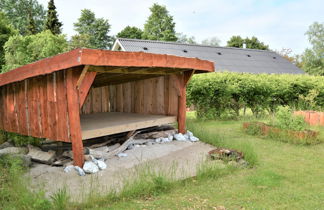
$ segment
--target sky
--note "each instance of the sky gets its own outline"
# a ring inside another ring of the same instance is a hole
[[[266,44],[273,50],[280,50],[284,48],[292,49],[293,54],[301,54],[309,45],[305,32],[314,21],[324,23],[324,0],[184,0],[87,0],[55,0],[55,4],[59,15],[59,19],[63,22],[63,32],[69,37],[77,33],[73,29],[73,24],[79,18],[82,9],[89,9],[93,11],[97,17],[108,19],[111,26],[111,36],[116,34],[128,25],[142,28],[147,18],[150,14],[149,8],[155,3],[165,5],[169,12],[173,17],[176,24],[176,32],[183,33],[190,36],[194,36],[198,42],[204,39],[212,37],[218,37],[221,41],[220,45],[225,46],[228,39],[234,35],[239,35],[244,38],[254,36]],[[37,0],[47,8],[47,4],[48,0]]]

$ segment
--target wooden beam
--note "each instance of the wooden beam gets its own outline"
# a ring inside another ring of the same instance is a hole
[[[72,149],[73,153],[74,165],[76,165],[80,167],[82,167],[84,162],[83,147],[82,137],[81,130],[79,102],[79,94],[77,89],[76,84],[73,83],[74,79],[73,71],[71,69],[66,71],[67,77],[66,83],[67,87],[67,93],[68,109],[69,123],[70,135],[70,139],[72,143]]]
[[[160,76],[174,74],[185,70],[183,69],[172,69],[156,67],[136,68],[129,67],[115,68],[100,66],[91,66],[90,70],[88,71],[91,71],[103,73],[110,73],[129,74],[155,74],[153,75],[159,74]]]
[[[77,85],[78,92],[79,92],[80,108],[82,107],[85,101],[90,89],[91,85],[92,85],[97,74],[97,72],[89,72],[88,70],[89,66],[88,68],[85,67],[82,72],[78,80]],[[79,81],[81,81],[80,83],[79,85]],[[86,72],[85,70],[86,68]]]
[[[192,71],[185,71],[184,74],[184,84],[187,85],[189,81],[195,72],[195,70],[190,70]]]
[[[190,71],[187,71],[178,77],[179,91],[178,110],[178,131],[183,134],[186,133],[186,86],[191,77],[194,73],[194,70]]]
[[[147,79],[161,76],[159,75],[127,75],[129,76],[124,75],[121,75],[114,77],[110,79],[111,78],[101,78],[99,77],[93,84],[94,87],[98,87],[102,86],[118,84],[134,81]]]
[[[84,67],[79,78],[77,82],[77,88],[79,91],[82,81],[83,83],[83,80],[89,68],[89,65],[88,65],[84,66]]]

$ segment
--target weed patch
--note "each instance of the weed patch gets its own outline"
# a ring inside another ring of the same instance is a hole
[[[22,165],[22,160],[9,156],[2,156],[0,159],[0,209],[52,209],[52,206],[50,201],[46,199],[44,193],[40,192],[32,192],[27,188],[26,181],[23,176],[25,170]]]

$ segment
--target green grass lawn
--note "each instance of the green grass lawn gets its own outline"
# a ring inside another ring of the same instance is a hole
[[[108,206],[113,209],[202,209],[223,206],[227,209],[238,209],[242,208],[249,209],[324,209],[324,144],[309,146],[295,145],[247,135],[242,131],[242,121],[207,121],[203,122],[195,121],[190,114],[188,122],[189,127],[193,128],[198,127],[211,136],[215,136],[215,139],[223,138],[222,143],[229,146],[240,147],[236,145],[250,145],[252,149],[257,156],[257,163],[252,169],[241,169],[215,179],[206,179],[203,181],[189,180],[182,185],[175,187],[169,192],[156,196],[152,196],[145,198],[117,202]],[[219,140],[215,140],[217,145]]]
[[[8,203],[1,205],[5,209],[113,209],[211,209],[222,206],[228,209],[324,209],[324,143],[310,146],[295,145],[269,139],[246,135],[242,129],[242,121],[196,121],[192,113],[188,113],[188,128],[204,141],[217,146],[236,149],[244,152],[246,160],[251,163],[251,168],[239,169],[227,168],[202,172],[196,177],[181,181],[171,181],[164,177],[154,176],[150,177],[146,175],[135,184],[130,186],[119,194],[110,194],[106,196],[90,197],[88,202],[80,203],[70,203],[63,191],[55,195],[54,201],[49,201],[40,194],[31,193],[19,183],[13,174],[17,174],[13,168],[7,171],[5,163],[0,174],[0,201]],[[324,129],[320,129],[323,134]]]

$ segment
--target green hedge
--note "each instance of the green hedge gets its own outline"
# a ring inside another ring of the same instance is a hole
[[[224,72],[222,73],[212,73],[195,75],[190,82],[187,89],[188,101],[188,105],[194,105],[197,112],[198,117],[203,118],[218,118],[232,116],[239,116],[241,108],[250,108],[254,115],[258,116],[261,113],[266,111],[272,113],[276,110],[278,106],[289,106],[295,109],[301,109],[324,110],[324,77],[320,76],[298,75],[279,75],[257,74],[235,73]]]

